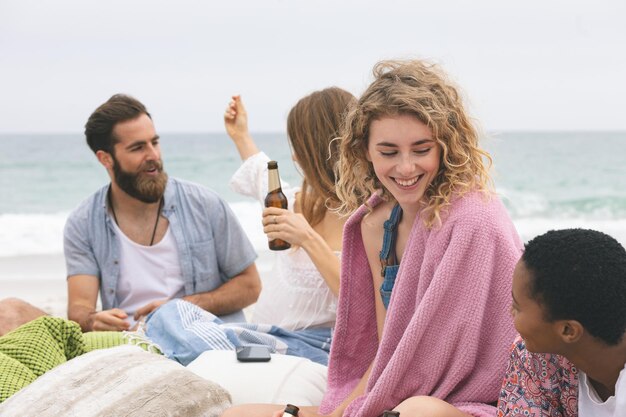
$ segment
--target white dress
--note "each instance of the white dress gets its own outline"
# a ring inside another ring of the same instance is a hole
[[[300,330],[309,328],[334,327],[336,316],[336,297],[331,291],[314,264],[304,249],[299,248],[276,252],[276,259],[271,272],[262,278],[263,289],[253,311],[251,321],[255,323],[272,324],[288,330]],[[231,189],[240,194],[255,198],[263,205],[268,187],[267,163],[270,159],[261,151],[245,160],[230,181]],[[289,209],[293,210],[297,188],[291,187],[281,179],[282,190],[289,202]],[[339,252],[334,253],[339,256]]]

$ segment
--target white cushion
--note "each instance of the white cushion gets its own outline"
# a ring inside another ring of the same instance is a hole
[[[159,355],[147,352],[136,346],[127,345],[89,352],[52,369],[12,396],[0,405],[0,415],[4,417],[36,416],[40,417],[63,416],[87,417],[92,416],[220,416],[223,411],[231,405],[228,393],[216,384],[200,378],[176,362]]]
[[[233,405],[252,403],[265,403],[282,404],[291,403],[301,405],[319,405],[326,389],[327,373],[327,367],[305,358],[278,354],[272,354],[270,362],[237,362],[235,351],[221,351],[215,350],[204,352],[187,366],[188,369],[205,379],[215,382],[230,392]]]

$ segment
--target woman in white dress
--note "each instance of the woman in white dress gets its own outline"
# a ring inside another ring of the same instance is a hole
[[[355,100],[354,96],[340,88],[332,87],[311,94],[301,99],[290,111],[287,122],[287,132],[294,159],[303,174],[303,181],[300,187],[291,187],[283,181],[282,188],[289,201],[289,209],[265,208],[263,214],[264,231],[270,240],[279,238],[292,244],[292,249],[276,253],[276,261],[272,272],[263,278],[263,289],[253,312],[251,322],[272,324],[288,330],[328,329],[329,334],[334,325],[340,272],[339,255],[341,250],[343,225],[347,217],[340,217],[333,209],[340,205],[335,190],[336,179],[334,169],[338,156],[338,139],[340,126],[344,115]],[[231,186],[236,192],[255,198],[262,204],[267,193],[267,162],[271,159],[258,149],[249,132],[247,113],[240,96],[233,96],[225,111],[224,118],[226,130],[236,146],[243,162],[241,166],[231,179]]]

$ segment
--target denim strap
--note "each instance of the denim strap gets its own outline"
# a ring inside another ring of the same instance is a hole
[[[397,237],[397,228],[402,216],[402,211],[398,203],[392,210],[390,217],[384,224],[383,246],[380,253],[380,259],[382,268],[381,273],[383,281],[379,290],[384,307],[387,309],[389,304],[397,273],[399,269],[395,249]]]
[[[395,204],[391,212],[389,219],[384,222],[384,229],[383,244],[379,256],[381,263],[381,276],[385,277],[385,268],[389,265],[396,265],[397,263],[395,249],[397,237],[397,227],[402,217],[402,210],[399,204]]]

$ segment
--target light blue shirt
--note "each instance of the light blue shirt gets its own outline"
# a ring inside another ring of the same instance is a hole
[[[168,219],[170,230],[174,236],[178,250],[185,295],[189,295],[213,290],[242,272],[253,263],[257,256],[253,247],[231,209],[215,192],[196,184],[171,178],[166,185],[162,215]],[[120,243],[107,208],[108,184],[82,203],[70,215],[64,228],[64,251],[68,277],[76,275],[92,275],[99,278],[101,302],[104,310],[118,307],[116,292],[120,271]],[[246,322],[242,310],[219,318],[227,322]]]

